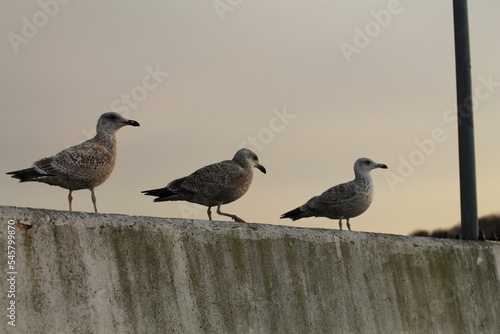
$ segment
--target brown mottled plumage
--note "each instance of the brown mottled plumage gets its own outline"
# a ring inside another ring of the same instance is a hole
[[[302,206],[283,214],[280,218],[289,218],[293,220],[309,217],[325,217],[339,220],[339,227],[342,231],[342,219],[346,219],[348,229],[351,230],[349,222],[350,218],[358,216],[366,211],[369,207],[373,198],[373,182],[369,172],[373,169],[378,168],[387,169],[386,165],[376,163],[369,159],[365,158],[359,158],[354,165],[355,179],[349,182],[337,185],[327,190],[320,195],[312,198]]]
[[[265,174],[267,169],[260,165],[256,154],[249,149],[243,148],[236,153],[232,160],[227,160],[209,165],[201,168],[188,176],[177,179],[171,182],[164,188],[143,191],[144,195],[157,196],[154,200],[155,202],[168,201],[186,201],[206,206],[208,206],[207,214],[211,221],[211,207],[216,205],[218,214],[230,217],[236,221],[241,222],[245,221],[236,215],[220,212],[221,205],[230,203],[238,199],[244,195],[250,187],[253,177],[253,167],[257,168]]]
[[[117,113],[109,112],[101,115],[98,121],[96,129],[97,133],[95,137],[80,144],[68,148],[53,156],[36,161],[31,168],[6,173],[15,178],[20,179],[20,182],[26,182],[31,181],[40,182],[61,187],[69,190],[68,200],[69,202],[69,210],[72,211],[72,191],[83,189],[90,189],[94,210],[97,214],[97,208],[94,188],[102,184],[110,175],[114,167],[116,156],[116,131],[126,125],[139,126],[138,122],[131,120],[127,120]]]

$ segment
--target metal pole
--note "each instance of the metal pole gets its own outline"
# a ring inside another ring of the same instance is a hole
[[[477,206],[475,159],[473,116],[473,100],[471,84],[469,33],[468,20],[467,0],[453,0],[454,25],[455,47],[456,75],[458,125],[459,151],[460,189],[461,211],[461,222],[462,238],[468,240],[477,240],[478,236]]]

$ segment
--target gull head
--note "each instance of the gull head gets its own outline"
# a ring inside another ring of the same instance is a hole
[[[98,133],[101,132],[113,132],[119,129],[124,126],[128,125],[136,127],[141,125],[137,121],[133,120],[129,120],[125,118],[119,114],[115,112],[108,112],[101,115],[97,123],[96,129]]]
[[[367,173],[374,169],[378,168],[387,169],[387,165],[374,162],[374,161],[368,158],[360,158],[358,159],[357,159],[354,165],[354,169],[356,173]]]
[[[243,149],[238,150],[232,160],[236,162],[243,167],[247,168],[251,168],[250,169],[254,167],[260,170],[262,173],[266,174],[266,170],[264,166],[260,164],[257,155],[252,150],[245,148],[241,148]]]

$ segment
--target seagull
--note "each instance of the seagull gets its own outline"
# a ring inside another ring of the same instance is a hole
[[[69,190],[68,200],[69,202],[69,211],[72,211],[72,192],[76,190],[86,189],[90,190],[95,213],[98,212],[96,203],[96,199],[94,189],[108,179],[114,167],[116,159],[116,131],[122,127],[128,125],[136,127],[140,124],[136,121],[126,119],[119,114],[114,112],[108,112],[101,115],[97,122],[96,133],[95,137],[77,145],[68,148],[48,158],[44,158],[33,163],[33,167],[7,173],[21,182],[35,181],[61,187]]]
[[[386,165],[377,163],[367,158],[361,158],[356,160],[354,167],[355,179],[349,182],[337,185],[327,190],[320,195],[312,198],[303,205],[295,209],[283,214],[280,218],[289,218],[294,221],[302,218],[311,217],[325,217],[339,220],[339,229],[342,230],[342,220],[346,218],[348,230],[351,231],[349,219],[360,215],[368,209],[373,199],[373,182],[370,173],[370,171],[376,168],[388,169]]]
[[[142,191],[145,195],[156,196],[153,202],[172,201],[186,201],[209,207],[207,211],[209,220],[212,220],[211,211],[211,207],[217,206],[217,214],[232,218],[235,222],[245,222],[244,220],[235,215],[222,212],[220,209],[222,205],[230,203],[242,197],[247,191],[252,183],[254,167],[258,169],[265,174],[267,169],[259,163],[257,155],[251,150],[246,148],[238,150],[232,160],[227,160],[205,166],[196,171],[188,176],[177,179],[169,183],[166,187],[157,189]]]

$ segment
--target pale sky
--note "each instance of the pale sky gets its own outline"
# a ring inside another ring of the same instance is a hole
[[[206,1],[82,1],[54,0],[23,2],[2,0],[0,14],[1,53],[0,102],[1,173],[29,167],[36,161],[89,138],[101,113],[114,110],[141,123],[140,128],[124,127],[118,133],[119,150],[116,167],[109,180],[96,189],[98,208],[104,213],[206,219],[206,207],[182,202],[155,203],[139,191],[161,187],[208,164],[231,158],[241,145],[255,150],[268,174],[255,170],[253,185],[243,198],[222,208],[252,222],[308,227],[338,228],[338,222],[323,218],[280,220],[279,216],[332,186],[352,179],[354,160],[363,156],[388,165],[389,170],[374,169],[375,199],[366,213],[350,220],[353,230],[407,235],[418,229],[448,228],[460,221],[455,87],[452,0],[351,1],[236,0]],[[500,42],[500,2],[495,0],[469,1],[469,17],[475,109],[476,161],[479,216],[500,212],[500,130]],[[23,183],[4,175],[0,179],[0,204],[67,210],[67,190],[38,183]],[[89,190],[74,191],[73,210],[93,212]],[[228,220],[215,214],[214,219]]]

